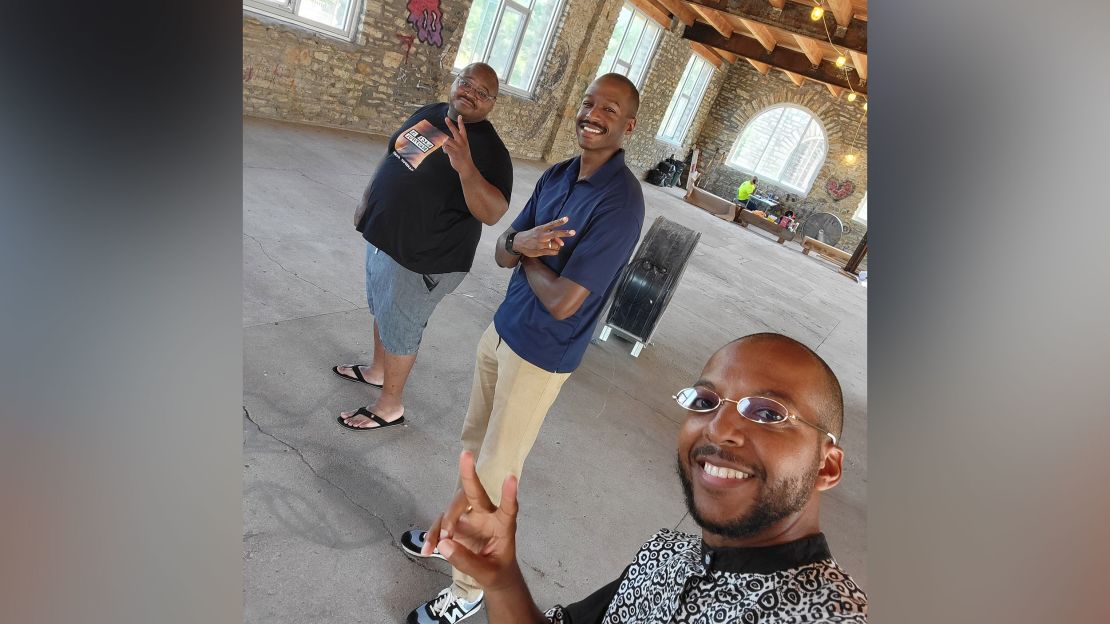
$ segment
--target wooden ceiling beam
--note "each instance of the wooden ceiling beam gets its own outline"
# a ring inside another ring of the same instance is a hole
[[[777,45],[777,40],[768,27],[762,24],[744,19],[740,19],[743,24],[755,37],[768,52],[772,52]]]
[[[828,4],[834,16],[837,25],[841,27],[847,27],[851,21],[853,12],[850,0],[828,0]]]
[[[862,80],[867,81],[867,55],[854,51],[850,50],[849,54],[852,60],[854,67]]]
[[[657,3],[661,5],[681,21],[688,27],[693,25],[696,20],[697,16],[691,8],[682,0],[656,0]]]
[[[784,8],[786,0],[769,0],[769,3],[772,7],[780,10]]]
[[[713,49],[708,46],[695,42],[690,42],[691,47],[695,53],[718,68],[724,63],[723,58],[717,54]]]
[[[627,0],[633,5],[656,22],[660,24],[664,29],[669,29],[671,24],[671,14],[664,10],[658,5],[649,0]]]
[[[843,92],[843,88],[830,84],[824,84],[835,98],[839,98]]]
[[[727,61],[733,63],[739,60],[739,56],[730,52],[717,48],[713,48],[713,51]]]
[[[745,58],[761,75],[766,75],[770,72],[771,66],[767,64],[745,57]]]
[[[726,37],[731,36],[733,30],[732,23],[715,10],[695,5],[690,5],[693,10],[707,23],[714,27],[721,35]]]
[[[809,38],[794,34],[793,37],[806,56],[814,66],[819,66],[823,57],[823,52],[817,42]]]
[[[863,53],[867,53],[867,22],[859,19],[853,20],[847,25],[842,35],[836,32],[835,17],[826,17],[830,23],[827,35],[825,23],[809,19],[812,5],[784,2],[781,8],[775,7],[766,0],[686,0],[685,5],[696,5],[712,9],[787,32],[823,41],[828,41],[828,34],[832,34],[832,42],[837,46]]]
[[[805,78],[800,75],[790,71],[786,70],[781,70],[795,85],[800,87],[805,82]]]
[[[815,81],[852,89],[866,96],[866,85],[860,82],[856,72],[845,72],[829,61],[823,60],[815,69],[805,54],[779,45],[773,52],[767,52],[760,42],[750,37],[737,33],[728,38],[723,37],[708,24],[698,23],[685,29],[681,37],[686,39],[733,53],[781,69],[788,70]]]

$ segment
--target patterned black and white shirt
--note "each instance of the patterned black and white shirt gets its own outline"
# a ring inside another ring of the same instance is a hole
[[[565,607],[557,605],[545,614],[553,624],[616,624],[711,623],[776,624],[813,623],[862,624],[866,622],[867,600],[865,593],[832,558],[823,533],[781,545],[753,548],[712,549],[696,536],[663,529],[643,546],[621,576],[582,601]]]

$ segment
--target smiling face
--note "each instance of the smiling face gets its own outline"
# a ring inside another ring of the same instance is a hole
[[[621,76],[616,76],[607,74],[595,80],[587,89],[576,117],[576,128],[579,146],[584,150],[616,151],[621,145],[625,137],[631,134],[636,124],[636,110],[638,106],[638,96],[633,85]]]
[[[464,122],[474,122],[484,120],[493,109],[498,91],[498,79],[495,72],[486,64],[475,63],[464,68],[452,84],[448,100],[449,107],[448,114],[455,121],[460,113],[463,117]]]
[[[682,410],[686,418],[678,440],[677,466],[691,516],[718,545],[763,545],[796,539],[818,531],[818,492],[832,487],[840,480],[842,453],[823,433],[792,419],[780,424],[757,424],[738,414],[736,403],[723,402],[715,411],[699,413]],[[839,429],[829,423],[829,411],[839,397],[832,397],[829,375],[820,361],[803,347],[783,337],[756,337],[730,343],[711,357],[696,385],[704,386],[726,399],[759,396],[774,399],[799,418]]]

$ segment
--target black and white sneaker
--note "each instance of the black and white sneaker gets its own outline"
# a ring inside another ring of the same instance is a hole
[[[430,556],[421,554],[421,550],[425,543],[427,532],[419,529],[411,529],[403,534],[400,541],[403,551],[407,554],[413,557],[424,558],[436,558],[446,560],[439,552],[437,547]]]
[[[484,594],[478,597],[477,601],[471,602],[455,596],[449,587],[441,591],[435,599],[424,604],[411,612],[406,619],[406,624],[455,624],[464,620],[477,613],[480,609],[484,600]]]

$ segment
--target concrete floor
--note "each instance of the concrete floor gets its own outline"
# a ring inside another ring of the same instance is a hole
[[[472,273],[433,315],[405,395],[407,426],[369,434],[344,431],[334,422],[338,412],[369,403],[368,388],[336,378],[329,369],[335,363],[366,362],[372,338],[363,285],[364,242],[351,225],[353,209],[386,147],[383,139],[361,134],[244,118],[244,415],[244,533],[245,621],[270,624],[316,622],[394,622],[449,583],[448,567],[441,561],[411,562],[399,549],[398,538],[407,528],[427,525],[451,496],[477,341],[503,296],[510,273],[495,266],[491,245],[525,203],[545,164],[515,159],[515,187],[509,213],[498,227],[485,227]],[[700,242],[651,343],[637,359],[629,355],[630,344],[616,338],[590,347],[550,413],[522,476],[518,550],[524,570],[539,606],[576,601],[617,576],[643,541],[662,526],[698,532],[687,515],[674,469],[675,440],[682,414],[669,395],[695,379],[711,352],[735,337],[758,331],[780,331],[816,349],[838,374],[846,395],[845,478],[823,501],[823,526],[837,560],[866,588],[866,290],[825,262],[801,254],[797,244],[779,245],[762,232],[743,230],[683,202],[679,191],[644,185],[647,229],[658,215],[703,232]]]

